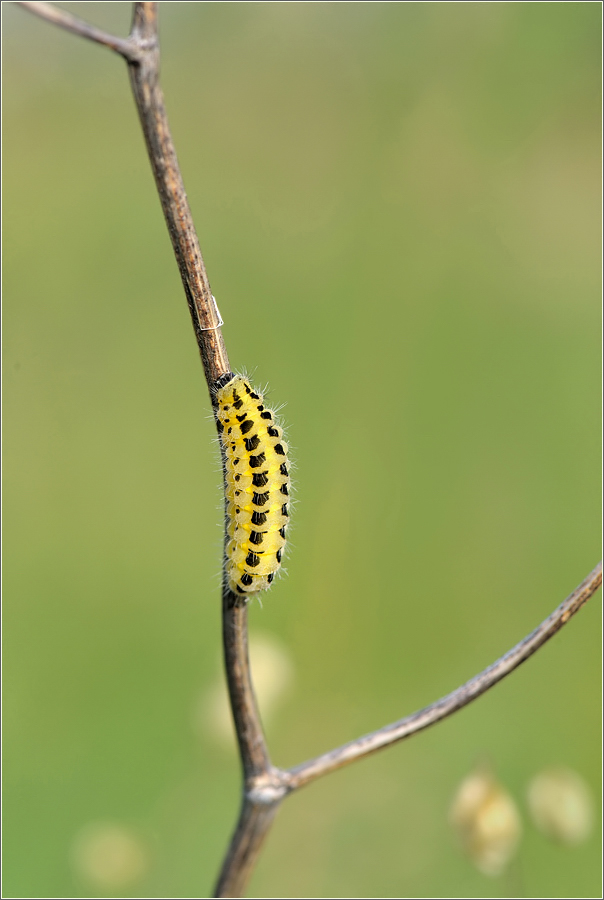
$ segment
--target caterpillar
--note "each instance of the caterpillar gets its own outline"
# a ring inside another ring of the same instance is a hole
[[[289,516],[289,476],[288,445],[283,439],[283,430],[276,422],[274,412],[265,406],[262,395],[254,390],[245,376],[229,373],[216,382],[214,393],[216,423],[219,434],[224,466],[226,516],[226,578],[229,589],[239,595],[249,595],[269,587],[281,565]]]

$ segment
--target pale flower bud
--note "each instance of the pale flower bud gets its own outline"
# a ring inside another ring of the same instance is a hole
[[[147,874],[150,861],[148,849],[139,835],[121,824],[100,822],[87,825],[77,835],[71,848],[71,862],[76,874],[86,882],[108,892],[117,892],[129,889]]]
[[[486,875],[495,876],[501,874],[515,853],[521,833],[521,821],[516,805],[510,796],[487,771],[479,770],[465,778],[458,790],[450,811],[450,822],[457,834],[463,849],[478,869]]]
[[[276,637],[266,634],[251,633],[249,641],[249,654],[254,688],[262,718],[265,724],[270,721],[286,697],[294,678],[294,668],[289,652]],[[202,735],[209,733],[216,741],[234,749],[236,745],[231,713],[224,676],[221,672],[218,678],[200,698],[193,711],[192,724],[195,731]]]
[[[593,822],[593,805],[589,788],[580,776],[572,770],[560,767],[546,769],[536,775],[530,783],[528,790],[528,803],[532,819],[537,828],[550,838],[566,845],[575,845],[584,841],[591,833]]]

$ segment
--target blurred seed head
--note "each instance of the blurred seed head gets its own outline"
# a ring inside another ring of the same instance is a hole
[[[521,835],[521,820],[516,806],[512,798],[487,770],[478,770],[471,774],[461,783],[450,810],[450,822],[456,833],[464,851],[483,874],[494,876],[501,874],[514,855]]]
[[[98,822],[87,825],[75,836],[71,851],[71,861],[75,873],[90,884],[110,892],[115,892],[133,885],[145,876],[149,867],[149,851],[139,836],[129,829],[119,824]]]
[[[593,829],[593,803],[590,789],[582,778],[574,771],[561,767],[553,767],[544,770],[536,775],[529,784],[527,796],[530,813],[535,826],[550,839],[569,846],[579,844],[587,839]]]
[[[266,634],[255,633],[250,635],[249,650],[253,682],[260,711],[265,724],[269,721],[283,701],[293,681],[293,665],[287,649],[274,637]],[[234,732],[224,676],[222,673],[217,680],[204,694],[194,713],[193,722],[194,729],[200,733],[210,733],[214,739],[225,745],[234,746]]]

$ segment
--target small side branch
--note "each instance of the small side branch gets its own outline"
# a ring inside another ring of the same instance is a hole
[[[73,15],[46,2],[27,2],[27,0],[19,0],[18,5],[26,9],[46,21],[56,25],[79,36],[108,47],[121,55],[130,62],[138,62],[141,56],[141,50],[130,38],[125,39],[106,33]]]
[[[592,572],[558,608],[532,632],[497,661],[466,683],[429,706],[411,715],[291,769],[287,772],[289,789],[294,790],[307,784],[322,776],[408,737],[447,717],[479,697],[509,674],[534,653],[566,624],[575,613],[580,609],[602,584],[602,563],[600,562]]]

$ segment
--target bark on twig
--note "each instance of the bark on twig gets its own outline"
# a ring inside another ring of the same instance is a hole
[[[218,898],[242,897],[257,863],[262,846],[272,824],[280,803],[286,792],[282,784],[278,784],[276,793],[280,795],[267,803],[244,795],[240,814],[235,831],[229,843],[228,849],[212,896]]]
[[[247,643],[247,606],[227,589],[223,589],[223,637],[226,674],[243,772],[243,796],[240,816],[224,860],[214,897],[241,897],[257,862],[259,852],[283,797],[326,774],[417,733],[463,708],[508,675],[564,626],[603,582],[601,562],[573,593],[535,630],[488,668],[451,693],[422,710],[288,770],[277,769],[271,763],[252,686]],[[216,380],[231,370],[219,325],[220,321],[205,268],[177,160],[159,81],[159,47],[157,31],[157,2],[135,2],[132,27],[129,38],[120,38],[106,33],[58,8],[44,2],[19,2],[20,6],[49,22],[117,52],[127,61],[131,84],[157,188],[183,284],[211,398]]]
[[[223,635],[224,657],[229,694],[242,763],[244,779],[247,782],[264,773],[270,771],[271,765],[251,680],[249,661],[247,633],[247,605],[226,587],[223,591]]]

